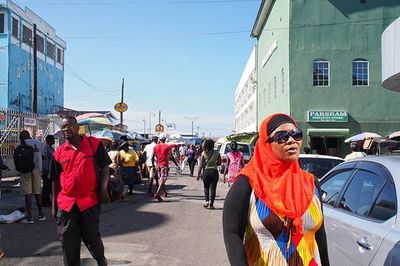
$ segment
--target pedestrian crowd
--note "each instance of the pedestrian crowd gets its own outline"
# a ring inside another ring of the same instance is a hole
[[[54,150],[55,137],[49,134],[43,142],[31,138],[30,133],[24,129],[20,134],[20,144],[14,151],[14,162],[16,170],[20,172],[21,191],[25,198],[26,217],[22,222],[28,224],[45,221],[43,207],[51,206],[51,213],[57,221],[57,231],[62,247],[64,265],[80,265],[80,254],[82,241],[99,265],[107,265],[103,242],[99,230],[99,221],[102,203],[113,201],[127,201],[126,196],[133,193],[134,185],[144,185],[143,179],[148,179],[146,194],[161,203],[168,197],[167,185],[170,174],[170,161],[175,165],[177,173],[182,174],[188,166],[188,175],[203,183],[204,195],[203,207],[209,210],[215,209],[216,194],[220,173],[229,190],[223,206],[223,235],[229,260],[232,265],[247,265],[251,264],[264,265],[329,265],[327,245],[323,216],[322,195],[317,178],[300,168],[298,159],[302,144],[303,134],[292,117],[279,113],[266,117],[260,126],[259,135],[252,159],[245,166],[244,155],[239,149],[236,141],[229,142],[230,150],[223,159],[212,139],[205,139],[201,145],[183,144],[168,144],[166,134],[153,135],[150,143],[142,143],[136,151],[126,138],[106,145],[96,138],[79,134],[79,126],[75,116],[62,117],[61,128],[65,142]],[[358,156],[366,156],[359,150],[353,149],[354,154],[347,156],[349,160]],[[32,201],[34,197],[37,207],[37,215],[32,213]],[[8,169],[0,157],[0,172]],[[5,257],[4,251],[0,249],[0,260]],[[310,148],[304,147],[304,153],[311,153]],[[226,164],[222,171],[220,166],[223,162]]]

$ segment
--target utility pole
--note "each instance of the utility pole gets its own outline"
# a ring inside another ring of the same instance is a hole
[[[36,28],[36,24],[33,24],[33,81],[32,100],[32,112],[36,114],[38,109],[37,107],[38,103],[37,101],[38,97],[37,78],[37,45]]]
[[[124,77],[122,80],[121,96],[121,103],[125,102],[124,101]],[[120,125],[122,129],[123,126],[123,112],[120,112]]]
[[[183,117],[191,121],[191,133],[193,138],[194,129],[193,131],[194,121],[200,118],[198,117],[193,118],[185,116]]]
[[[158,124],[161,124],[161,111],[159,109],[159,120]]]

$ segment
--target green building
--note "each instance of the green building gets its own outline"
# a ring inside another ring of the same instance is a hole
[[[291,115],[297,120],[305,136],[303,146],[310,146],[315,153],[332,155],[344,157],[349,151],[349,145],[343,142],[347,137],[363,132],[374,132],[384,136],[391,132],[400,130],[400,93],[382,88],[381,45],[381,35],[387,26],[400,16],[400,1],[396,0],[263,0],[252,30],[252,37],[257,38],[256,51],[257,87],[257,125],[268,115],[275,112],[283,112]]]

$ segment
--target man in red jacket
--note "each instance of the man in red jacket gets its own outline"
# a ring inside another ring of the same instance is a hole
[[[110,201],[109,195],[107,190],[109,175],[109,170],[108,165],[112,162],[100,141],[92,137],[81,136],[78,134],[79,126],[75,117],[67,116],[61,120],[61,129],[67,141],[54,152],[54,159],[52,164],[51,175],[53,180],[52,191],[52,214],[57,218],[57,224],[58,234],[62,244],[63,256],[65,265],[80,265],[80,258],[81,238],[91,254],[96,260],[99,265],[107,265],[107,261],[104,255],[104,248],[99,231],[99,217],[101,210],[99,202],[106,202]],[[97,177],[95,168],[101,169],[101,174]]]

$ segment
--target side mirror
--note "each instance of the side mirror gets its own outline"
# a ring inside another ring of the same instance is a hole
[[[327,192],[323,190],[322,191],[322,199],[324,203],[327,197]]]

